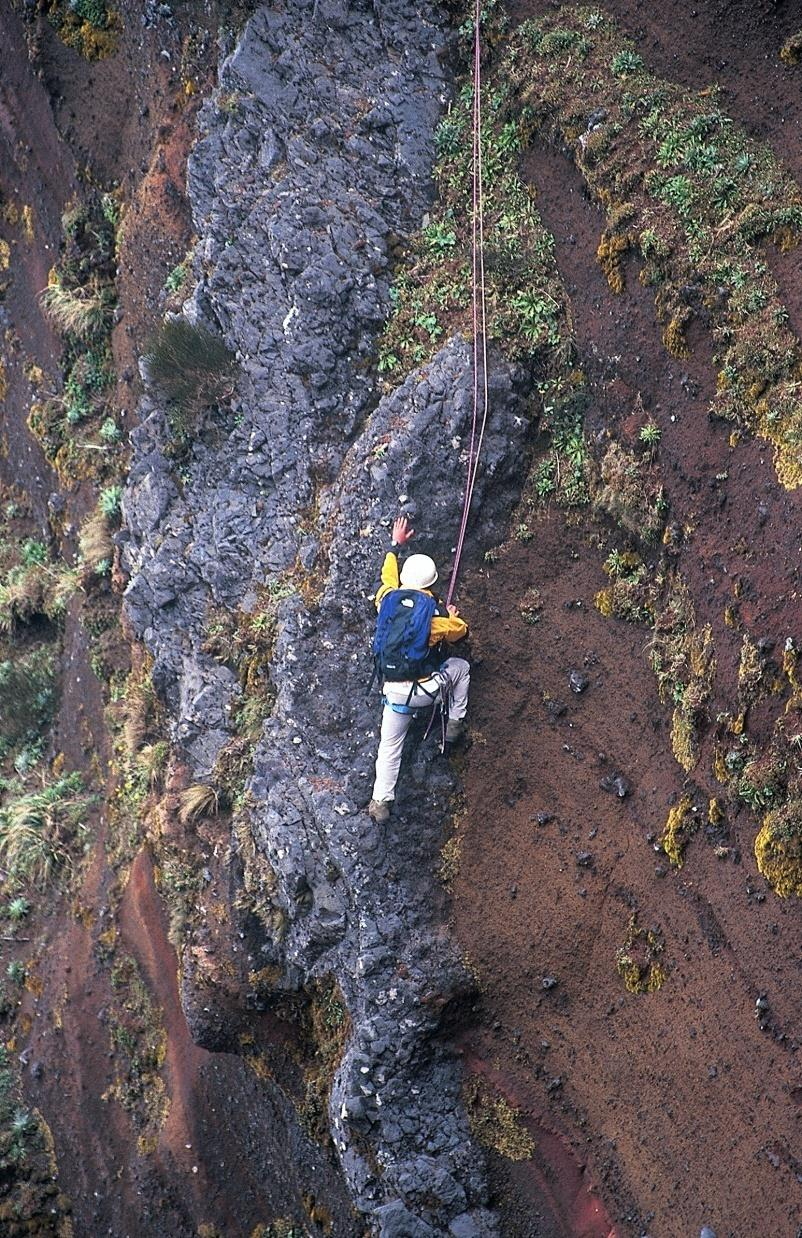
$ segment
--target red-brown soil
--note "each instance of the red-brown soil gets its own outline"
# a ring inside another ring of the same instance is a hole
[[[802,1221],[802,1163],[797,1157],[800,1088],[798,974],[802,929],[796,904],[775,897],[758,874],[752,850],[758,821],[746,807],[728,805],[726,857],[717,859],[711,837],[700,827],[678,872],[653,848],[670,808],[688,785],[702,810],[722,789],[711,774],[712,726],[703,741],[702,760],[689,781],[670,753],[670,712],[660,702],[646,656],[648,629],[603,617],[593,606],[606,554],[626,539],[607,522],[589,515],[575,520],[553,510],[534,523],[531,543],[510,542],[497,563],[475,576],[461,601],[483,648],[473,687],[474,735],[464,768],[467,808],[453,908],[455,934],[482,976],[483,1016],[461,1045],[469,1068],[484,1074],[521,1109],[539,1147],[531,1167],[491,1160],[507,1238],[554,1233],[599,1238],[609,1233],[687,1238],[709,1223],[719,1235],[794,1238]],[[633,264],[624,294],[614,297],[594,259],[603,217],[589,202],[568,155],[537,144],[524,161],[546,224],[555,233],[558,265],[571,295],[580,362],[591,383],[588,434],[632,435],[637,397],[663,431],[656,461],[675,520],[689,529],[676,564],[689,584],[699,622],[712,626],[718,664],[710,713],[734,709],[741,636],[800,639],[799,562],[802,498],[778,487],[770,456],[756,440],[729,447],[729,427],[706,417],[715,382],[711,340],[695,325],[692,358],[676,361],[663,349],[650,291],[641,287]],[[603,6],[623,22],[650,66],[699,88],[715,77],[725,88],[724,107],[802,171],[798,79],[776,59],[783,40],[800,23],[788,7],[718,3],[695,8],[611,2]],[[615,965],[632,913],[665,936],[669,976],[659,992],[628,994]],[[771,255],[770,260],[800,329],[799,255]],[[560,1171],[556,1140],[603,1205],[595,1216],[580,1211],[574,1178]],[[545,603],[537,626],[526,625],[515,604],[535,584]],[[748,723],[750,736],[765,742],[779,707],[754,709]],[[599,785],[612,770],[624,773],[632,792],[622,801]],[[571,668],[587,670],[591,686],[577,697],[567,683]],[[770,1002],[769,1026],[760,1030],[754,1001],[763,992]],[[725,623],[724,608],[735,605],[740,627]]]

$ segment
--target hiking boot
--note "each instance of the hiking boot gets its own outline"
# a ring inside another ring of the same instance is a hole
[[[378,824],[386,823],[390,817],[390,807],[388,802],[375,800],[371,799],[367,810],[369,816]]]
[[[449,719],[446,726],[445,739],[446,743],[456,743],[465,735],[465,722],[461,719]]]

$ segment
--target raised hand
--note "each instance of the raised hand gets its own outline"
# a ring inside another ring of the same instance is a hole
[[[402,516],[395,519],[392,529],[392,541],[394,545],[402,546],[414,536],[414,529],[410,527],[409,521],[406,516]]]

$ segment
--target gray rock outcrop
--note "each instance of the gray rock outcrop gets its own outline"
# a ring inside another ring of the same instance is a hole
[[[496,1234],[481,1155],[473,1144],[460,1098],[460,1071],[443,1034],[449,1012],[470,997],[472,982],[443,927],[443,896],[436,878],[446,805],[455,780],[435,741],[410,733],[395,815],[380,828],[367,815],[380,712],[377,695],[366,701],[372,604],[390,519],[401,507],[414,516],[420,544],[446,568],[457,532],[473,391],[469,346],[456,338],[394,392],[380,397],[373,361],[377,335],[388,313],[393,248],[421,219],[429,198],[434,129],[447,87],[438,57],[445,39],[432,10],[399,0],[370,4],[296,2],[279,11],[259,10],[222,68],[219,91],[203,112],[204,134],[191,158],[189,184],[199,241],[194,264],[199,284],[186,313],[219,329],[241,362],[236,395],[225,423],[208,419],[180,467],[171,460],[164,414],[153,391],[144,401],[124,503],[123,564],[130,577],[125,603],[130,624],[154,656],[154,681],[167,703],[175,737],[198,780],[210,777],[220,749],[232,733],[231,709],[241,689],[234,675],[203,650],[209,606],[251,609],[257,587],[281,573],[314,571],[324,582],[314,608],[297,595],[283,601],[271,672],[278,699],[255,752],[249,795],[253,841],[273,871],[287,931],[263,943],[258,966],[272,965],[283,989],[299,989],[316,977],[335,976],[348,1007],[352,1032],[334,1081],[329,1113],[334,1142],[355,1203],[381,1236]],[[469,552],[474,557],[501,538],[522,479],[525,376],[497,359],[491,369],[491,414],[473,507]],[[204,1024],[190,1016],[194,1035],[204,1041]]]

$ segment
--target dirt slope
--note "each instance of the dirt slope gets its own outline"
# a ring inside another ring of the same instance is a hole
[[[670,710],[660,703],[646,657],[649,630],[600,615],[592,601],[606,580],[600,564],[622,536],[602,519],[569,519],[555,510],[541,517],[529,543],[511,543],[462,599],[484,646],[473,699],[476,733],[465,764],[467,819],[460,827],[461,859],[453,906],[454,928],[481,975],[484,1017],[463,1045],[472,1070],[491,1074],[502,1092],[522,1108],[539,1146],[532,1171],[495,1162],[509,1236],[541,1234],[544,1174],[554,1188],[546,1208],[554,1232],[588,1238],[609,1233],[685,1238],[709,1224],[720,1234],[795,1236],[802,1219],[802,1190],[797,1145],[799,1090],[797,982],[801,931],[796,903],[776,898],[758,874],[752,848],[759,823],[745,806],[729,805],[726,846],[717,857],[715,830],[699,829],[678,872],[654,845],[687,783],[669,742]],[[662,347],[651,295],[629,268],[625,293],[613,296],[594,258],[603,222],[567,155],[536,144],[524,160],[546,223],[556,236],[558,265],[571,295],[580,360],[593,389],[586,423],[591,436],[609,429],[632,442],[638,400],[662,430],[658,464],[673,518],[693,529],[677,558],[701,620],[712,627],[717,663],[712,713],[733,708],[743,630],[781,645],[801,628],[798,575],[802,500],[777,486],[770,458],[755,441],[730,447],[727,430],[706,417],[715,382],[710,341],[698,330],[688,360],[674,360]],[[799,170],[799,79],[779,62],[778,52],[799,14],[755,5],[659,6],[610,2],[603,7],[622,20],[647,62],[665,74],[701,88],[713,77],[723,84],[725,108]],[[663,935],[668,977],[659,992],[627,993],[615,964],[632,916]],[[607,1211],[588,1218],[577,1209],[584,1192],[560,1188],[558,1148],[569,1148]],[[770,259],[799,330],[798,254]],[[713,731],[709,731],[694,778],[700,811],[720,790],[711,774]],[[536,585],[544,601],[539,624],[524,623],[517,603]],[[770,733],[776,707],[755,710],[748,726],[758,741]],[[623,800],[600,785],[619,771],[631,786]],[[571,669],[585,670],[591,683],[581,696],[568,687]],[[765,992],[771,1013],[763,1029],[755,1016],[755,1000]],[[724,618],[738,596],[741,630]]]

